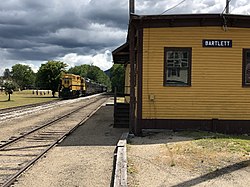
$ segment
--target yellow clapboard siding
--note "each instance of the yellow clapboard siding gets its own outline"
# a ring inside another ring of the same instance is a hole
[[[250,29],[246,28],[229,28],[226,33],[221,27],[180,27],[178,28],[148,28],[144,29],[143,42],[143,65],[142,106],[142,117],[145,119],[210,119],[214,118],[243,120],[250,119],[250,88],[242,88],[242,48],[250,48]],[[164,47],[192,47],[192,54],[191,87],[169,87],[163,86],[164,68]],[[202,39],[229,39],[233,41],[233,48],[202,48]],[[155,101],[149,101],[149,95],[154,95]]]

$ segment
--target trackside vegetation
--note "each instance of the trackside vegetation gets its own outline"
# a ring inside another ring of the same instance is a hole
[[[13,65],[11,69],[5,69],[3,75],[4,76],[0,76],[0,108],[4,108],[39,102],[47,101],[49,97],[57,97],[57,93],[59,86],[60,78],[63,73],[70,73],[82,76],[86,79],[89,79],[100,84],[107,86],[108,91],[113,91],[115,86],[119,92],[123,92],[124,88],[124,67],[121,65],[115,65],[110,69],[104,72],[98,66],[84,64],[79,66],[72,67],[67,70],[67,64],[63,62],[51,60],[41,65],[37,73],[32,70],[30,66],[21,64],[17,64]],[[40,90],[50,91],[50,94],[44,95],[45,94],[40,94]],[[11,104],[5,104],[10,101],[11,101]]]
[[[208,132],[202,131],[185,131],[181,132],[175,133],[180,136],[190,137],[194,139],[194,143],[199,146],[203,148],[206,148],[215,151],[226,151],[224,150],[231,152],[241,152],[246,154],[250,154],[250,136],[246,135],[228,135],[217,133]]]
[[[123,65],[118,64],[114,64],[110,70],[110,77],[112,84],[112,91],[114,92],[115,87],[117,88],[117,92],[122,93],[124,93],[125,74],[125,70]]]
[[[42,64],[40,68],[37,73],[36,80],[36,86],[40,88],[41,89],[48,89],[52,91],[53,98],[54,96],[55,98],[55,94],[58,89],[60,81],[60,78],[63,72],[65,72],[65,68],[68,66],[64,63],[59,61],[49,61],[45,64]]]
[[[9,102],[8,99],[8,95],[6,95],[4,91],[2,92],[0,92],[0,109],[9,108],[19,106],[23,106],[23,105],[39,103],[46,102],[59,99],[57,97],[53,98],[52,96],[52,92],[47,90],[45,91],[47,92],[40,90],[39,89],[38,94],[32,90],[23,90],[21,91],[14,91],[12,95],[11,93],[11,98]],[[55,95],[57,96],[57,91]]]

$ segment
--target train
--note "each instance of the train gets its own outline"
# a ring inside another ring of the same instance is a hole
[[[89,95],[98,93],[105,92],[107,91],[107,87],[105,85],[97,83],[89,79],[86,79],[80,76],[81,75],[69,74],[63,74],[60,80],[59,91],[59,98],[66,99],[73,98],[77,98],[77,97]]]

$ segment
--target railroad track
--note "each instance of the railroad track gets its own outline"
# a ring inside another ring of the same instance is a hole
[[[51,100],[53,101],[49,101],[40,103],[30,104],[19,106],[8,108],[6,108],[0,109],[0,114],[9,113],[15,111],[26,109],[27,109],[39,106],[46,105],[53,103],[57,103],[61,101],[62,100]]]
[[[54,101],[47,102],[41,103],[33,104],[21,106],[11,108],[3,109],[0,110],[0,120],[4,120],[9,119],[16,117],[23,116],[23,115],[33,113],[38,111],[42,109],[47,109],[53,107],[63,102],[60,100],[56,100]]]
[[[23,116],[28,114],[37,112],[43,110],[52,108],[57,106],[76,102],[80,100],[84,100],[96,96],[94,95],[91,96],[78,98],[74,99],[64,100],[57,100],[46,102],[34,104],[27,105],[15,107],[4,109],[0,109],[0,120],[4,120],[11,119],[16,117]]]
[[[14,137],[10,140],[0,145],[0,187],[7,187],[11,185],[16,179],[20,175],[26,170],[40,158],[48,151],[58,143],[64,139],[67,135],[74,131],[77,127],[81,125],[101,107],[103,103],[105,103],[108,97],[102,96],[97,97],[99,98],[94,98],[90,99],[82,106],[54,120],[44,124],[28,132],[17,137]],[[79,116],[83,118],[79,119]]]

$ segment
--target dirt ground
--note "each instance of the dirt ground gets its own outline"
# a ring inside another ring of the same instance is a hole
[[[128,140],[127,150],[128,154],[128,186],[133,187],[179,187],[183,186],[187,187],[192,186],[198,186],[229,187],[233,186],[246,187],[250,185],[250,136],[234,137],[211,133],[199,132],[175,132],[167,131],[155,132],[145,131],[143,137],[135,137]]]

